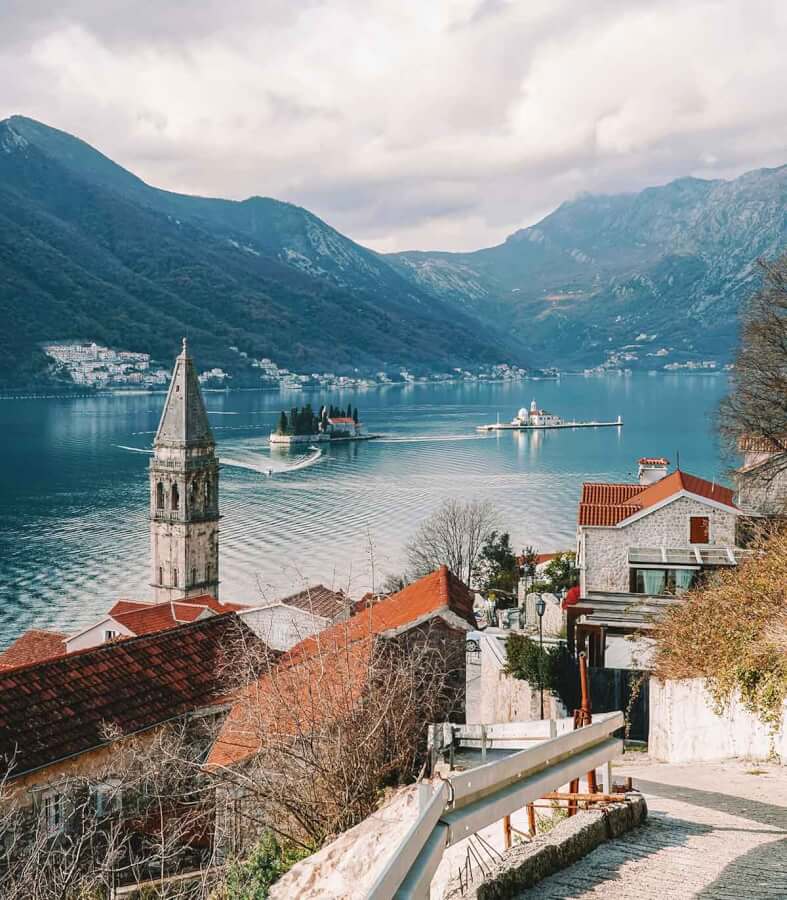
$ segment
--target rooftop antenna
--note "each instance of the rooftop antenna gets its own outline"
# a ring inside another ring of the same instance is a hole
[[[680,472],[680,453],[678,449],[676,452],[676,470]]]

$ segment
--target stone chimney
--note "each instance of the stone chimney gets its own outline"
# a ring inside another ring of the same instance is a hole
[[[638,479],[641,486],[648,486],[660,480],[666,476],[669,464],[669,460],[664,457],[644,457],[639,459],[638,464]]]

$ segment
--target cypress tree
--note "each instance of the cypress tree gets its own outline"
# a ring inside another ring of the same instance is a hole
[[[286,413],[282,409],[280,416],[278,428],[278,433],[282,435],[287,434],[287,429],[288,425]]]
[[[359,421],[359,417],[358,408],[356,407],[354,408],[352,417],[356,425],[357,425]]]

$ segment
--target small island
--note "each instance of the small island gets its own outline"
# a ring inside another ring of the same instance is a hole
[[[357,407],[353,408],[351,404],[345,409],[333,406],[322,406],[316,414],[310,403],[302,407],[293,407],[288,414],[285,410],[281,412],[276,430],[270,434],[270,445],[289,446],[294,444],[372,439],[378,436],[368,434],[360,421]]]

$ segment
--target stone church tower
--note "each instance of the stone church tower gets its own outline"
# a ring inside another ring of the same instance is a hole
[[[152,583],[156,602],[172,601],[208,594],[218,598],[219,578],[218,566],[219,528],[218,493],[219,466],[215,451],[215,443],[202,397],[196,372],[184,337],[182,352],[177,358],[163,412],[153,444],[154,454],[150,464],[150,522]]]

